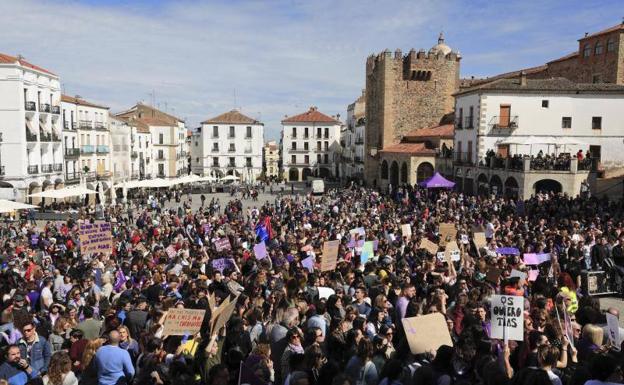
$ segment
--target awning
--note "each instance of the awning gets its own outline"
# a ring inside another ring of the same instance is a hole
[[[3,199],[0,199],[0,213],[5,213],[12,212],[18,210],[30,209],[34,209],[39,208],[36,206],[12,201]]]
[[[96,191],[80,186],[75,186],[71,187],[65,187],[61,189],[53,190],[55,189],[40,192],[29,195],[29,197],[52,198],[59,199],[76,196],[80,196],[90,194],[95,194]]]

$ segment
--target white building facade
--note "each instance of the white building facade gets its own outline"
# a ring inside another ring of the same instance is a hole
[[[130,166],[131,178],[133,180],[140,180],[152,178],[152,164],[153,166],[151,150],[151,134],[147,126],[140,124],[131,125],[131,141],[130,158],[131,162]]]
[[[132,128],[124,121],[109,115],[109,124],[112,150],[111,155],[112,171],[113,185],[121,182],[132,180],[131,164],[131,148]]]
[[[51,72],[27,62],[23,58],[0,54],[0,128],[0,195],[4,198],[39,203],[38,199],[27,198],[29,194],[50,189],[59,188],[64,185],[63,162],[63,151],[61,139],[60,104],[61,95],[59,77]]]
[[[341,170],[340,176],[344,179],[362,179],[364,176],[364,151],[365,129],[365,90],[363,90],[361,95],[355,102],[350,104],[347,109],[347,123],[341,134],[341,142],[343,149],[340,166]]]
[[[311,107],[307,112],[285,118],[282,122],[282,159],[284,178],[288,182],[305,181],[309,177],[331,178],[338,177],[340,173],[339,165],[342,148],[340,143],[341,129],[342,124],[337,117],[331,117],[322,113],[315,107]]]
[[[498,193],[517,190],[520,196],[526,197],[544,186],[574,195],[578,194],[581,183],[587,183],[590,172],[624,166],[624,121],[621,117],[621,112],[624,107],[624,86],[609,84],[578,84],[561,78],[532,80],[522,77],[518,79],[502,79],[456,93],[454,150],[453,151],[454,175],[467,192],[488,191]],[[587,163],[588,153],[592,164]],[[577,158],[579,149],[583,155]],[[544,181],[555,181],[549,184]]]
[[[233,110],[202,122],[201,126],[191,139],[191,163],[193,172],[206,176],[222,177],[226,175],[234,175],[241,181],[247,183],[255,183],[262,172],[262,159],[264,139],[264,124],[235,110]]]

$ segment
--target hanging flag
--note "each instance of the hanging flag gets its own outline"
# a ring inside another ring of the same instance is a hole
[[[115,275],[115,280],[114,289],[117,291],[121,289],[121,288],[127,280],[122,270],[120,269],[118,269]]]

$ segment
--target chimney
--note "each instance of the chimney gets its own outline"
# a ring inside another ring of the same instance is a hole
[[[522,71],[520,75],[520,86],[525,87],[527,86],[527,81],[526,72],[524,71]]]
[[[587,37],[588,36],[588,32],[585,32],[584,37]]]

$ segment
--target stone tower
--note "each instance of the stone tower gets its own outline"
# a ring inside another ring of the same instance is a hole
[[[454,100],[453,93],[459,89],[460,55],[444,43],[444,38],[441,33],[437,44],[427,52],[422,49],[418,52],[413,49],[405,56],[398,48],[393,54],[388,50],[367,58],[366,67],[366,132],[364,164],[366,181],[370,186],[378,182],[379,170],[378,151],[390,145],[400,142],[404,134],[414,129],[435,126],[451,116],[454,108]]]

